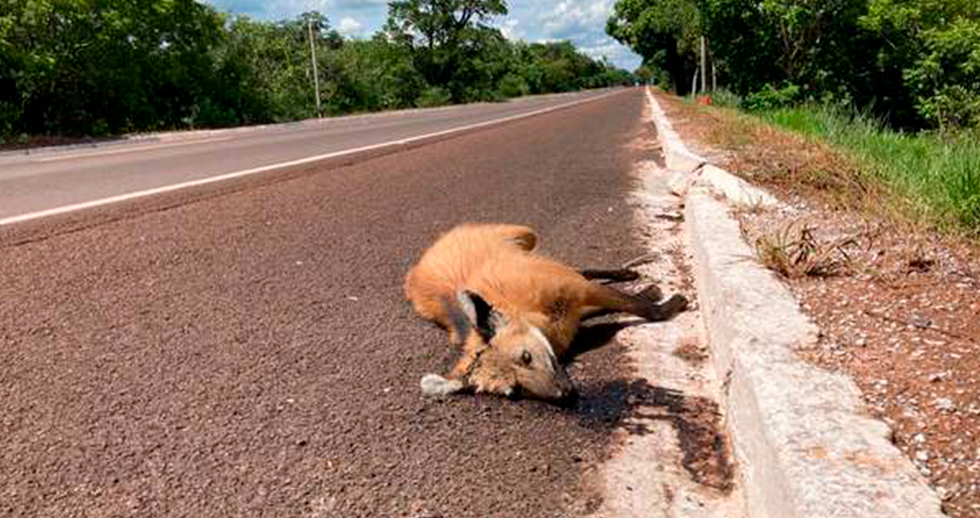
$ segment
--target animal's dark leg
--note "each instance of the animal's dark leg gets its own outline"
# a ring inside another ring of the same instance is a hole
[[[619,311],[606,308],[590,308],[581,312],[580,321],[584,321],[595,318],[615,313]]]
[[[646,300],[653,303],[659,303],[663,298],[663,294],[659,287],[653,283],[639,292],[635,294],[635,296]]]
[[[653,304],[659,303],[663,299],[663,294],[657,285],[652,284],[634,295],[622,294],[642,299]],[[584,321],[590,319],[606,315],[623,311],[624,310],[601,307],[592,307],[583,311],[580,316],[580,320]]]
[[[592,284],[587,294],[585,305],[587,306],[629,313],[646,319],[650,321],[660,321],[667,320],[686,309],[688,302],[684,296],[676,294],[663,303],[658,303],[660,290],[656,290],[656,294],[644,294],[647,290],[637,295],[628,294],[605,285]]]
[[[627,282],[636,280],[640,277],[639,273],[629,269],[623,268],[617,269],[583,269],[578,272],[588,280],[606,280],[612,282]]]

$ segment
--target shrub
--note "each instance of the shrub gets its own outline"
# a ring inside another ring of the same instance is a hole
[[[721,89],[710,93],[713,106],[732,108],[737,108],[741,106],[743,102],[742,98],[736,94],[730,91],[723,89]]]
[[[778,89],[767,83],[761,91],[750,94],[745,99],[743,104],[745,109],[752,111],[759,110],[769,110],[787,107],[791,106],[800,102],[802,98],[800,89],[796,84],[788,83]]]
[[[509,98],[518,97],[528,94],[530,92],[530,88],[527,82],[521,77],[512,73],[503,77],[499,84],[499,92],[504,96]]]
[[[439,87],[429,87],[422,92],[416,101],[416,106],[421,108],[441,106],[450,104],[452,101],[452,95],[447,89]]]

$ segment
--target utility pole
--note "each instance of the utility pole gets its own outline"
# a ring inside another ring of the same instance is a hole
[[[704,36],[701,36],[700,41],[701,65],[701,91],[706,93],[707,89],[707,72],[706,68],[707,64],[706,55],[706,41]]]
[[[311,55],[313,70],[313,74],[315,89],[317,118],[321,118],[321,104],[319,86],[317,60],[316,51],[313,38],[312,19],[311,17],[308,21],[308,28],[311,51]]]

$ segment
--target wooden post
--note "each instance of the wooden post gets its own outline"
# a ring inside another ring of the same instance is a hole
[[[712,71],[712,91],[717,91],[717,73],[716,62],[712,59],[711,65]]]
[[[704,35],[700,39],[701,67],[701,91],[706,93],[707,89],[707,73],[706,66],[707,68],[706,51],[706,41]]]
[[[311,49],[311,55],[315,89],[317,118],[322,117],[318,75],[318,71],[316,55],[316,51],[314,43],[312,25],[312,17],[308,21],[308,30]]]

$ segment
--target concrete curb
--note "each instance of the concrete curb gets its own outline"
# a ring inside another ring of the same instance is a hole
[[[706,185],[689,180],[690,186],[685,199],[685,227],[694,259],[698,294],[716,371],[725,375],[725,405],[749,516],[753,518],[895,517],[922,518],[943,517],[940,501],[908,460],[891,442],[888,426],[868,416],[857,387],[849,378],[813,367],[798,357],[795,351],[815,344],[818,330],[800,311],[792,293],[770,272],[752,260],[753,253],[741,238],[737,222],[728,215],[730,207],[714,198]],[[686,148],[675,150],[668,121],[651,95],[657,132],[668,131],[668,138],[661,138],[665,155],[685,156]],[[695,169],[680,173],[692,177]]]
[[[765,191],[754,186],[734,175],[709,163],[707,159],[690,151],[673,128],[666,115],[654,98],[649,90],[647,92],[658,131],[658,137],[668,170],[673,174],[668,181],[670,190],[675,194],[682,197],[694,186],[699,185],[709,187],[715,192],[727,198],[736,206],[769,208],[779,206],[778,200]]]

